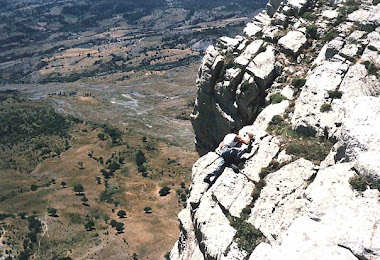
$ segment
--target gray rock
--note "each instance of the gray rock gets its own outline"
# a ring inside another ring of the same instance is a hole
[[[302,158],[285,166],[276,172],[269,174],[265,179],[267,184],[261,191],[260,196],[257,200],[248,221],[261,230],[268,239],[273,235],[277,236],[277,241],[281,241],[282,231],[287,229],[298,216],[302,208],[306,205],[307,201],[299,198],[303,191],[308,186],[307,181],[317,172],[314,170],[315,164]]]
[[[335,54],[339,53],[339,51],[343,48],[344,44],[344,42],[340,39],[342,38],[335,38],[327,44],[327,48],[325,54],[325,58],[328,59],[332,58]]]
[[[230,244],[231,244],[236,233],[236,230],[230,226],[230,222],[224,214],[218,203],[213,200],[211,196],[204,196],[202,199],[198,209],[197,210],[194,215],[195,227],[195,231],[199,240],[202,241],[201,246],[201,251],[203,247],[206,259],[220,259],[223,254]]]
[[[219,202],[232,216],[239,217],[241,212],[252,200],[251,194],[255,186],[252,182],[251,182],[242,174],[236,174],[231,168],[226,168],[219,178],[209,190],[208,193],[214,194]],[[225,195],[228,194],[228,196]]]
[[[279,115],[284,113],[286,109],[289,105],[289,100],[285,100],[277,104],[272,104],[264,108],[260,113],[256,119],[253,125],[256,129],[262,130],[265,131],[268,127],[270,122],[274,116]]]
[[[307,77],[306,83],[302,90],[300,95],[295,104],[295,110],[292,119],[292,124],[293,128],[305,133],[320,136],[325,136],[326,134],[330,137],[336,134],[338,127],[335,123],[341,122],[341,115],[339,100],[331,104],[332,110],[328,112],[321,113],[321,106],[329,101],[327,91],[332,91],[337,89],[341,83],[344,76],[349,66],[345,62],[332,60],[330,61],[324,61],[311,72]]]
[[[247,72],[254,76],[255,80],[261,91],[265,90],[273,81],[275,77],[275,57],[274,50],[272,46],[267,46],[266,51],[258,54],[249,64],[247,68]]]
[[[286,34],[286,35],[279,39],[278,43],[283,50],[285,52],[289,54],[294,56],[298,56],[300,52],[305,45],[307,41],[306,37],[302,32],[298,31],[291,31]]]
[[[244,29],[244,34],[249,37],[253,37],[259,34],[262,30],[262,28],[256,24],[254,23],[248,23]]]
[[[372,176],[373,178],[380,179],[380,165],[377,159],[376,159],[380,153],[380,134],[378,130],[378,126],[380,121],[380,101],[378,97],[358,97],[345,102],[344,107],[344,117],[342,124],[341,138],[345,145],[346,146],[345,155],[347,159],[355,164],[355,168],[362,174]]]
[[[260,49],[264,42],[263,40],[255,40],[248,45],[240,56],[235,59],[235,62],[245,67],[246,66],[247,66],[249,62],[253,59]]]
[[[288,6],[292,9],[294,14],[298,14],[300,13],[302,9],[304,9],[309,5],[309,1],[307,0],[288,0],[287,3]]]
[[[193,224],[190,213],[190,209],[183,209],[178,215],[179,225],[180,231],[180,235],[178,240],[174,246],[170,254],[170,260],[203,260],[204,258],[202,253],[200,250],[199,245],[197,239],[195,235]]]

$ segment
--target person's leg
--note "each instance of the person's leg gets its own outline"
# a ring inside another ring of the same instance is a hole
[[[215,169],[210,173],[208,173],[204,179],[205,182],[209,183],[211,182],[211,178],[214,177],[214,180],[220,176],[223,171],[225,167],[225,162],[224,158],[220,156],[220,157],[216,159],[215,164]]]

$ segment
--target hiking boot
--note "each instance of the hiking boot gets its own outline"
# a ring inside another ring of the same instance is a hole
[[[211,183],[211,177],[215,176],[211,174],[207,174],[203,181],[209,184]]]
[[[230,167],[235,173],[239,173],[240,170],[239,167],[234,164],[231,164]]]

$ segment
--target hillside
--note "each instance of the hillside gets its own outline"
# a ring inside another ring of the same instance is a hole
[[[170,259],[247,259],[251,260],[306,259],[314,260],[327,259],[380,259],[380,184],[379,147],[380,137],[378,129],[380,117],[380,5],[378,1],[271,1],[264,10],[246,25],[243,36],[220,38],[217,44],[208,48],[199,70],[197,81],[197,99],[191,116],[196,138],[196,149],[202,157],[193,165],[190,192],[186,207],[179,214],[180,235],[170,254]],[[238,172],[227,165],[221,174],[207,183],[203,178],[216,169],[219,155],[213,151],[226,134],[236,127],[240,129],[240,135],[254,134],[255,139],[252,150],[239,165]]]
[[[251,0],[247,2],[221,0],[210,3],[206,1],[200,3],[193,1],[148,1],[92,0],[74,1],[70,0],[56,1],[15,1],[1,0],[0,5],[0,83],[6,84],[13,83],[23,84],[28,83],[71,82],[88,79],[92,82],[98,82],[100,77],[111,76],[111,81],[123,81],[139,70],[164,70],[193,62],[198,59],[210,42],[213,42],[216,37],[233,32],[235,27],[239,30],[254,12],[265,5],[264,1]],[[119,75],[115,80],[113,74]]]

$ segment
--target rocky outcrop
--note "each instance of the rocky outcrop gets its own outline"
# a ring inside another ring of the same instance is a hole
[[[375,7],[371,2],[345,3],[341,1],[330,1],[332,5],[323,5],[317,1],[298,0],[285,2],[270,0],[267,10],[254,17],[244,30],[244,36],[221,38],[218,45],[209,47],[200,67],[197,81],[198,95],[192,118],[196,139],[196,148],[202,156],[194,165],[190,192],[186,208],[179,214],[180,236],[170,255],[172,260],[183,259],[247,259],[251,260],[306,259],[380,259],[380,128],[380,53],[379,4]],[[238,174],[227,165],[219,177],[207,184],[202,180],[219,165],[221,159],[213,150],[229,130],[235,127],[241,128],[240,134],[254,133],[255,138],[251,152],[245,155]]]

